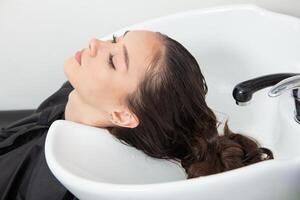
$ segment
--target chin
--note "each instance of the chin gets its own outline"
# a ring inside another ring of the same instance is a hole
[[[74,63],[74,58],[70,58],[68,59],[64,62],[64,74],[66,78],[70,81],[70,83],[72,82],[72,78],[75,72],[76,66],[77,68],[76,64],[78,64],[76,60],[75,61]]]

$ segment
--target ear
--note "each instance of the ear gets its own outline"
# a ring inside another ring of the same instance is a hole
[[[113,111],[111,114],[111,119],[112,123],[116,124],[116,125],[124,127],[133,128],[137,127],[139,124],[139,120],[136,115],[128,110],[124,110],[120,111]]]

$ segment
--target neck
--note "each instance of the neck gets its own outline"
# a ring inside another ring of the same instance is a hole
[[[87,125],[102,128],[109,127],[114,125],[109,119],[109,114],[104,112],[102,112],[87,104],[83,102],[75,95],[71,92],[69,96],[69,98],[65,108],[65,120],[67,120]]]

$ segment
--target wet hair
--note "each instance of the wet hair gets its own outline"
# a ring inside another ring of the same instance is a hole
[[[186,172],[188,178],[210,175],[238,168],[266,160],[273,159],[273,153],[269,149],[261,147],[255,139],[244,135],[232,132],[228,127],[228,122],[224,123],[224,135],[219,135],[217,128],[220,125],[213,111],[208,106],[205,100],[205,96],[208,91],[207,85],[196,60],[182,44],[162,33],[156,32],[163,46],[153,57],[151,64],[135,91],[127,96],[125,101],[128,107],[139,119],[139,125],[134,128],[122,127],[118,126],[105,128],[123,143],[134,147],[155,158],[179,161]]]

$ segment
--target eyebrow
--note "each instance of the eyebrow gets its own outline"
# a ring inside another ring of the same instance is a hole
[[[123,51],[125,59],[125,60],[127,71],[129,70],[129,58],[128,51],[125,45],[123,45]],[[125,36],[129,31],[128,29],[123,35],[123,40]]]

